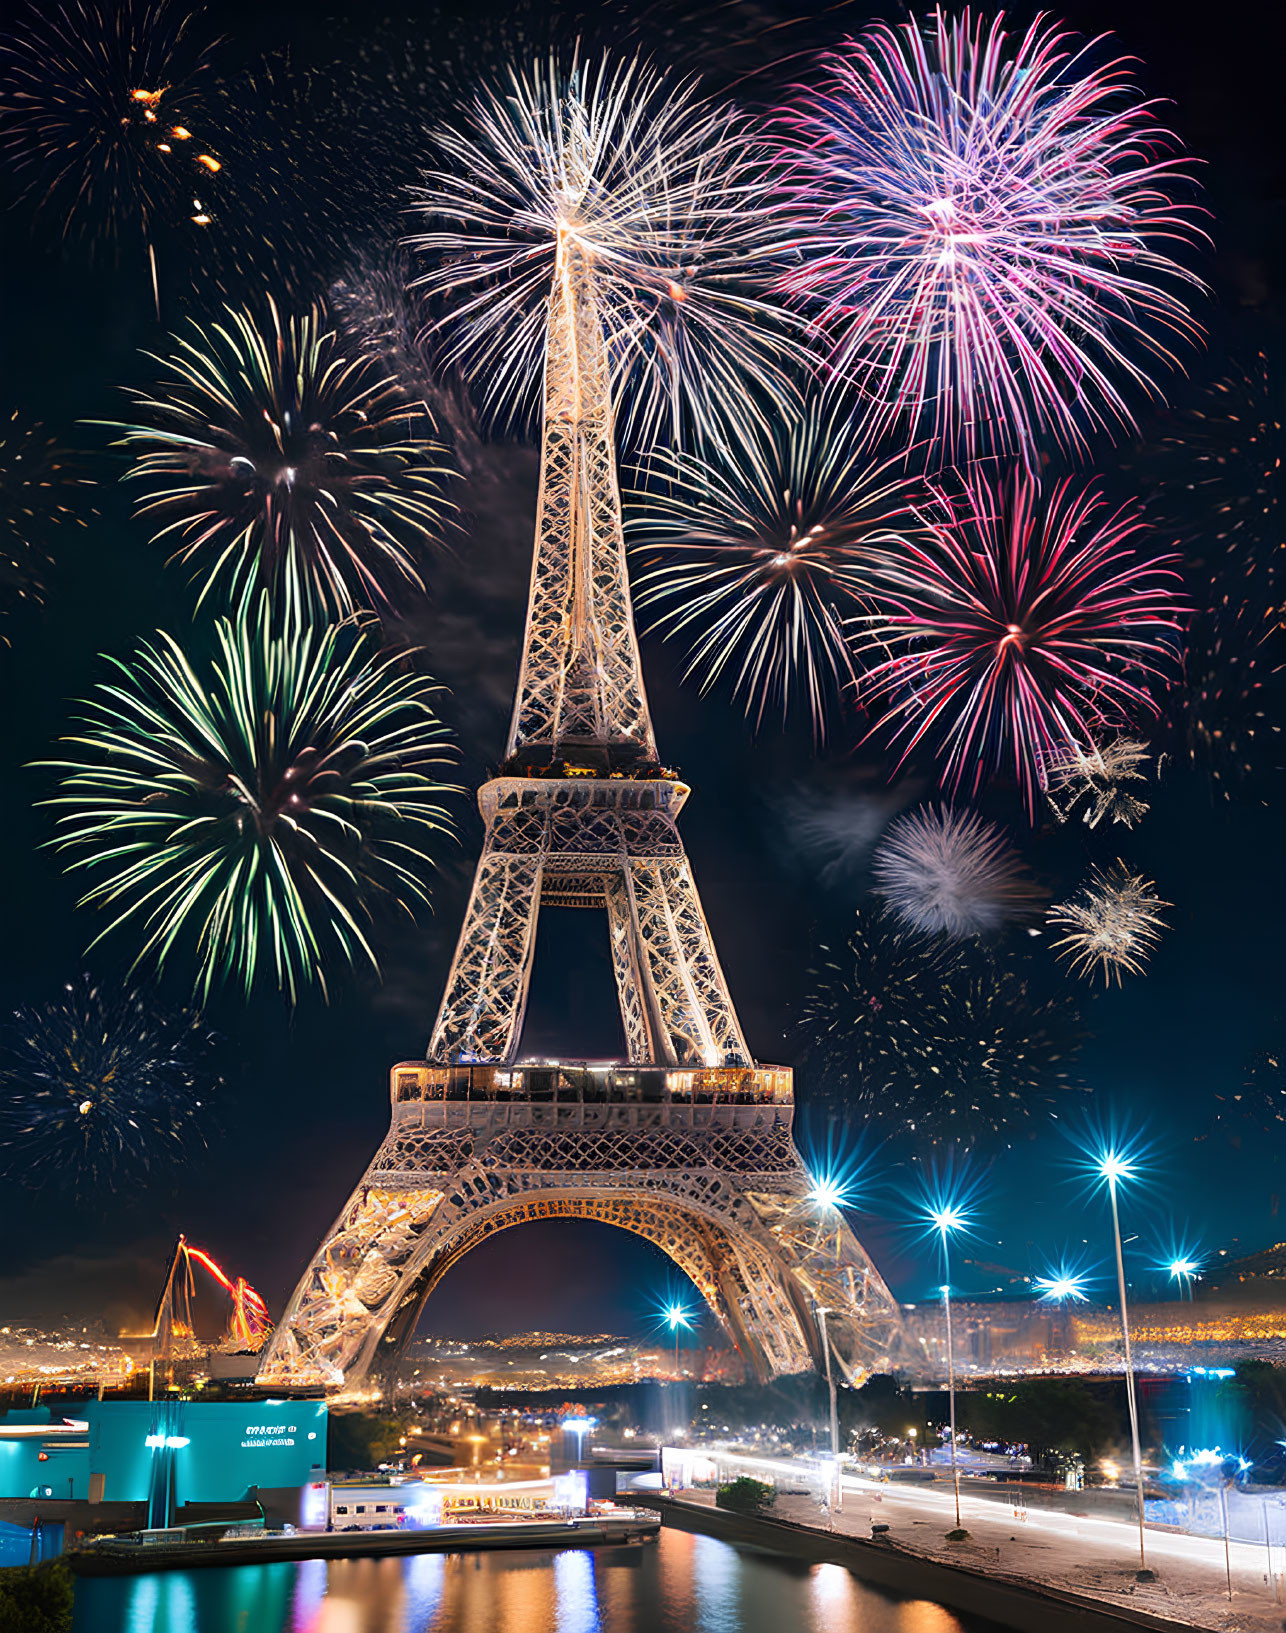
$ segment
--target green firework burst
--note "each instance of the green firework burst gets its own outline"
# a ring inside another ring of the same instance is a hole
[[[103,935],[126,927],[143,938],[136,963],[164,963],[195,942],[196,988],[205,996],[217,981],[237,980],[248,994],[266,964],[293,1001],[314,980],[325,990],[330,963],[379,965],[367,934],[377,908],[426,902],[431,843],[453,830],[447,800],[459,791],[437,775],[452,752],[431,700],[440,687],[375,650],[368,636],[352,625],[276,628],[266,594],[253,612],[216,622],[217,650],[207,661],[194,660],[164,631],[85,701],[80,734],[68,737],[80,757],[47,764],[61,774],[61,793],[45,803],[59,810],[57,847],[95,880],[81,901],[114,915]]]
[[[126,477],[140,486],[136,512],[179,561],[193,565],[205,580],[201,595],[225,589],[233,602],[268,586],[290,606],[340,614],[390,605],[399,590],[424,590],[417,560],[426,540],[438,538],[451,506],[444,493],[452,473],[429,412],[371,359],[347,347],[318,306],[288,319],[269,301],[270,322],[262,325],[252,312],[228,310],[223,321],[174,340],[169,357],[153,357],[164,373],[155,388],[131,393],[140,423],[116,427],[135,460]]]

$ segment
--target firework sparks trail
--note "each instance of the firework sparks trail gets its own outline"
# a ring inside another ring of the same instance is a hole
[[[1005,33],[1003,13],[988,21],[967,11],[953,20],[940,11],[897,27],[878,25],[823,59],[821,88],[807,88],[781,119],[784,158],[795,197],[800,262],[783,275],[781,289],[809,313],[836,366],[868,396],[870,428],[885,433],[900,419],[956,457],[1017,449],[1038,469],[1037,437],[1046,432],[1073,451],[1097,428],[1132,425],[1130,393],[1155,393],[1149,369],[1176,364],[1171,346],[1200,337],[1186,301],[1204,287],[1174,256],[1202,238],[1182,197],[1192,186],[1176,140],[1131,88],[1129,60],[1097,62],[1099,41],[1079,45],[1046,18],[1038,18],[1020,39]]]
[[[201,31],[196,12],[179,0],[79,0],[61,7],[24,6],[0,51],[0,144],[19,175],[27,175],[27,192],[62,214],[66,231],[77,228],[118,242],[127,227],[139,232],[148,258],[154,294],[159,303],[155,238],[157,227],[180,222],[203,229],[212,221],[210,197],[223,163],[198,137],[212,39]]]
[[[423,877],[432,865],[428,842],[452,830],[444,800],[456,792],[435,775],[451,752],[430,702],[438,687],[373,649],[353,625],[276,630],[266,594],[255,612],[216,622],[217,656],[197,664],[164,632],[83,705],[82,732],[66,739],[82,757],[50,764],[61,773],[61,793],[46,802],[59,811],[60,835],[50,843],[71,856],[67,867],[97,876],[81,902],[116,914],[103,934],[127,927],[144,938],[136,963],[168,964],[182,943],[195,955],[197,988],[205,995],[218,980],[235,980],[248,995],[265,963],[292,1000],[313,980],[326,992],[329,963],[379,965],[364,928],[377,904],[406,909],[428,899]]]
[[[1286,414],[1281,373],[1261,351],[1248,361],[1236,363],[1207,388],[1199,405],[1182,416],[1182,429],[1164,443],[1162,462],[1144,474],[1159,522],[1181,540],[1198,610],[1190,626],[1182,685],[1168,713],[1170,751],[1209,777],[1212,790],[1229,800],[1261,772],[1280,770],[1280,728],[1276,677],[1286,662],[1283,640],[1283,597],[1286,584],[1286,535],[1283,531],[1283,486],[1286,481]]]
[[[0,1082],[5,1090],[0,1111],[0,1159],[6,1176],[23,1184],[64,1186],[80,1192],[134,1185],[154,1165],[178,1164],[204,1141],[200,1127],[208,1098],[218,1086],[206,1061],[214,1038],[199,1014],[192,1010],[169,1011],[150,993],[127,988],[110,990],[83,975],[51,1003],[18,1007],[0,1038]]]
[[[813,1090],[848,1117],[864,1116],[891,1134],[909,1136],[920,1142],[979,1141],[1030,1133],[1074,1086],[1069,1071],[1080,1041],[1076,1011],[1068,999],[1035,997],[1021,974],[988,953],[938,938],[925,938],[900,931],[885,914],[858,914],[856,929],[843,951],[824,949],[803,1009],[800,1030],[809,1066],[819,1078]]]
[[[1286,1124],[1286,1050],[1275,1047],[1258,1051],[1250,1062],[1241,1088],[1233,1092],[1214,1096],[1216,1108],[1211,1123],[1239,1142],[1240,1133],[1249,1126],[1271,1134],[1277,1134],[1282,1124]]]
[[[289,610],[343,615],[369,605],[387,607],[398,588],[424,589],[413,548],[438,534],[449,505],[443,491],[451,472],[427,410],[369,359],[346,349],[319,307],[284,321],[270,301],[270,327],[261,327],[249,311],[229,311],[225,322],[176,342],[168,358],[155,358],[166,374],[160,387],[130,394],[144,423],[117,427],[136,460],[126,475],[143,489],[136,508],[159,542],[177,545],[174,558],[206,568],[203,596],[226,586],[232,603],[255,595],[262,586],[279,592]]]
[[[1051,927],[1068,932],[1053,945],[1058,955],[1067,959],[1073,972],[1091,978],[1099,974],[1105,985],[1121,981],[1122,972],[1140,974],[1166,926],[1160,910],[1170,904],[1158,898],[1153,883],[1133,873],[1119,860],[1107,870],[1093,868],[1089,879],[1071,900],[1051,906],[1046,917]]]
[[[76,491],[93,485],[75,470],[72,459],[40,425],[24,420],[16,410],[0,432],[0,617],[7,618],[20,608],[44,603],[51,560],[47,546],[49,535],[63,525],[85,524],[84,507],[76,503]],[[0,641],[8,644],[7,636],[0,632]]]
[[[530,422],[538,411],[548,297],[560,243],[572,240],[593,268],[596,299],[608,346],[627,442],[646,448],[665,435],[721,436],[728,414],[740,430],[793,393],[785,363],[804,354],[782,331],[783,312],[757,291],[768,279],[769,214],[764,207],[769,166],[767,152],[744,117],[699,99],[690,83],[671,84],[640,62],[606,59],[512,71],[507,84],[479,95],[465,116],[436,133],[444,167],[426,174],[417,202],[436,225],[411,241],[434,259],[419,283],[430,296],[449,300],[441,322],[443,361],[480,385],[483,407],[502,423]]]
[[[1052,757],[1046,769],[1048,802],[1058,821],[1066,821],[1078,808],[1086,825],[1092,828],[1105,820],[1134,828],[1150,807],[1127,785],[1147,783],[1146,767],[1152,755],[1147,743],[1136,738],[1123,737],[1086,749],[1078,747]]]
[[[857,444],[848,429],[849,404],[815,401],[799,414],[787,413],[708,458],[696,453],[658,452],[648,464],[653,487],[630,517],[636,553],[647,564],[636,582],[639,609],[661,608],[652,629],[688,641],[688,676],[698,675],[703,693],[730,676],[733,696],[740,699],[757,728],[770,709],[787,719],[797,698],[803,700],[818,740],[825,737],[827,713],[856,679],[843,619],[857,614],[874,547],[896,542],[909,519],[913,486],[901,472],[899,459],[877,461]]]
[[[947,788],[977,790],[988,776],[1009,769],[1034,814],[1050,758],[1094,741],[1103,730],[1158,709],[1147,687],[1165,685],[1176,672],[1184,599],[1172,555],[1146,555],[1131,544],[1144,525],[1127,507],[1110,514],[1095,486],[1063,482],[1046,498],[1025,478],[1017,476],[1003,493],[975,471],[958,499],[941,492],[921,517],[924,534],[908,538],[900,552],[879,551],[868,582],[874,611],[855,624],[857,652],[873,661],[858,685],[867,704],[881,706],[904,759],[924,742],[937,748]]]
[[[1030,916],[1041,895],[1017,853],[997,826],[972,813],[943,808],[911,811],[894,822],[875,852],[873,866],[874,890],[903,924],[918,932],[958,938],[982,936]]]
[[[1190,553],[1205,564],[1221,605],[1231,597],[1258,610],[1267,622],[1281,624],[1282,582],[1286,575],[1286,538],[1282,518],[1286,503],[1286,402],[1281,372],[1263,350],[1251,359],[1234,363],[1227,373],[1207,387],[1200,405],[1186,413],[1183,432],[1167,440],[1181,480],[1163,484],[1163,496],[1176,486],[1184,496],[1175,516],[1165,518],[1183,537]]]

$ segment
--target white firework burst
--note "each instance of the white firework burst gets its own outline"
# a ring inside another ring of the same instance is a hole
[[[1020,857],[999,828],[973,813],[938,807],[911,812],[894,822],[874,855],[874,888],[903,923],[919,932],[960,938],[981,936],[1031,915],[1041,895]]]
[[[773,217],[765,206],[771,166],[765,145],[745,117],[700,98],[691,82],[670,81],[637,60],[553,61],[510,73],[507,83],[479,92],[471,107],[435,134],[443,165],[427,174],[416,199],[432,225],[411,243],[433,259],[418,285],[442,304],[442,359],[479,385],[484,406],[501,422],[524,423],[535,418],[542,376],[547,301],[560,244],[572,244],[593,268],[593,295],[625,413],[625,439],[637,449],[690,430],[704,437],[732,417],[741,428],[765,411],[755,395],[774,405],[792,393],[783,358],[803,356],[802,347],[782,339],[783,312],[757,292],[771,280]]]
[[[1090,877],[1073,898],[1049,908],[1047,918],[1051,927],[1068,931],[1054,946],[1055,952],[1066,959],[1074,973],[1091,979],[1101,975],[1105,985],[1121,981],[1122,972],[1141,974],[1166,925],[1159,909],[1172,905],[1158,897],[1153,883],[1134,873],[1120,859],[1109,869],[1092,868]]]
[[[1046,793],[1051,810],[1059,821],[1065,821],[1079,809],[1084,823],[1093,828],[1104,820],[1133,828],[1150,807],[1128,784],[1146,784],[1151,751],[1146,743],[1133,737],[1122,737],[1100,746],[1076,747],[1052,760],[1048,768]]]

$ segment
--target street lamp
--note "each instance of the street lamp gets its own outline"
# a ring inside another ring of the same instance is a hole
[[[1179,1296],[1182,1301],[1186,1282],[1188,1300],[1191,1302],[1193,1297],[1193,1283],[1200,1270],[1199,1262],[1185,1256],[1178,1256],[1165,1267],[1171,1280],[1179,1279]]]
[[[1088,1296],[1083,1289],[1087,1279],[1084,1275],[1060,1272],[1054,1276],[1033,1278],[1033,1286],[1038,1290],[1040,1300],[1044,1302],[1088,1302]]]
[[[1144,1530],[1145,1510],[1138,1412],[1128,1319],[1126,1286],[1118,1208],[1117,1191],[1119,1183],[1136,1177],[1137,1169],[1131,1158],[1110,1147],[1095,1159],[1094,1165],[1101,1180],[1106,1184],[1110,1198],[1125,1362],[1127,1398],[1131,1427],[1133,1466],[1135,1478],[1141,1578],[1147,1573]]]
[[[826,1381],[828,1389],[831,1455],[833,1474],[830,1498],[833,1508],[842,1510],[842,1483],[837,1406],[837,1390],[833,1375],[827,1320],[832,1311],[818,1305],[816,1310],[823,1342]]]
[[[834,1379],[827,1321],[830,1310],[819,1305],[816,1308],[823,1344],[826,1382],[828,1391],[831,1447],[833,1474],[831,1501],[834,1509],[842,1509],[842,1484],[836,1384]],[[847,1186],[834,1174],[818,1173],[812,1176],[808,1199],[821,1213],[837,1213],[847,1198]]]
[[[689,1312],[681,1305],[674,1303],[667,1308],[665,1319],[674,1335],[675,1345],[675,1377],[677,1382],[679,1375],[679,1336],[681,1330],[690,1330],[693,1324]]]
[[[570,1416],[562,1420],[561,1428],[565,1432],[575,1433],[577,1437],[577,1464],[583,1462],[583,1441],[585,1434],[597,1424],[597,1417],[582,1417]]]
[[[948,1367],[950,1447],[955,1507],[955,1525],[957,1530],[961,1529],[959,1476],[957,1451],[955,1385],[952,1319],[949,1282],[944,1282],[940,1289],[943,1296],[945,1311]],[[949,1274],[949,1236],[965,1226],[966,1220],[962,1211],[955,1206],[944,1204],[929,1209],[928,1217],[940,1236],[944,1274]]]
[[[845,1202],[847,1193],[844,1184],[833,1175],[819,1174],[812,1177],[808,1199],[823,1210],[837,1209]]]

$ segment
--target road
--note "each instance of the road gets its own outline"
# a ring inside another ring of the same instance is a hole
[[[1226,1563],[1223,1541],[1148,1526],[1144,1536],[1147,1566],[1157,1574],[1154,1582],[1138,1583],[1139,1539],[1137,1524],[1107,1516],[1021,1509],[962,1490],[961,1519],[970,1536],[966,1542],[948,1543],[946,1533],[954,1527],[954,1499],[949,1481],[929,1486],[905,1486],[846,1475],[840,1509],[828,1516],[815,1496],[781,1495],[773,1510],[784,1518],[869,1538],[872,1525],[888,1525],[886,1539],[891,1546],[945,1562],[955,1559],[1005,1579],[1035,1581],[1229,1633],[1279,1633],[1286,1623],[1286,1551],[1272,1549],[1273,1584],[1268,1579],[1268,1555],[1263,1544],[1231,1543]],[[818,1478],[815,1464],[722,1453],[714,1454],[721,1467],[788,1485]],[[1229,1566],[1233,1592],[1228,1596]]]

